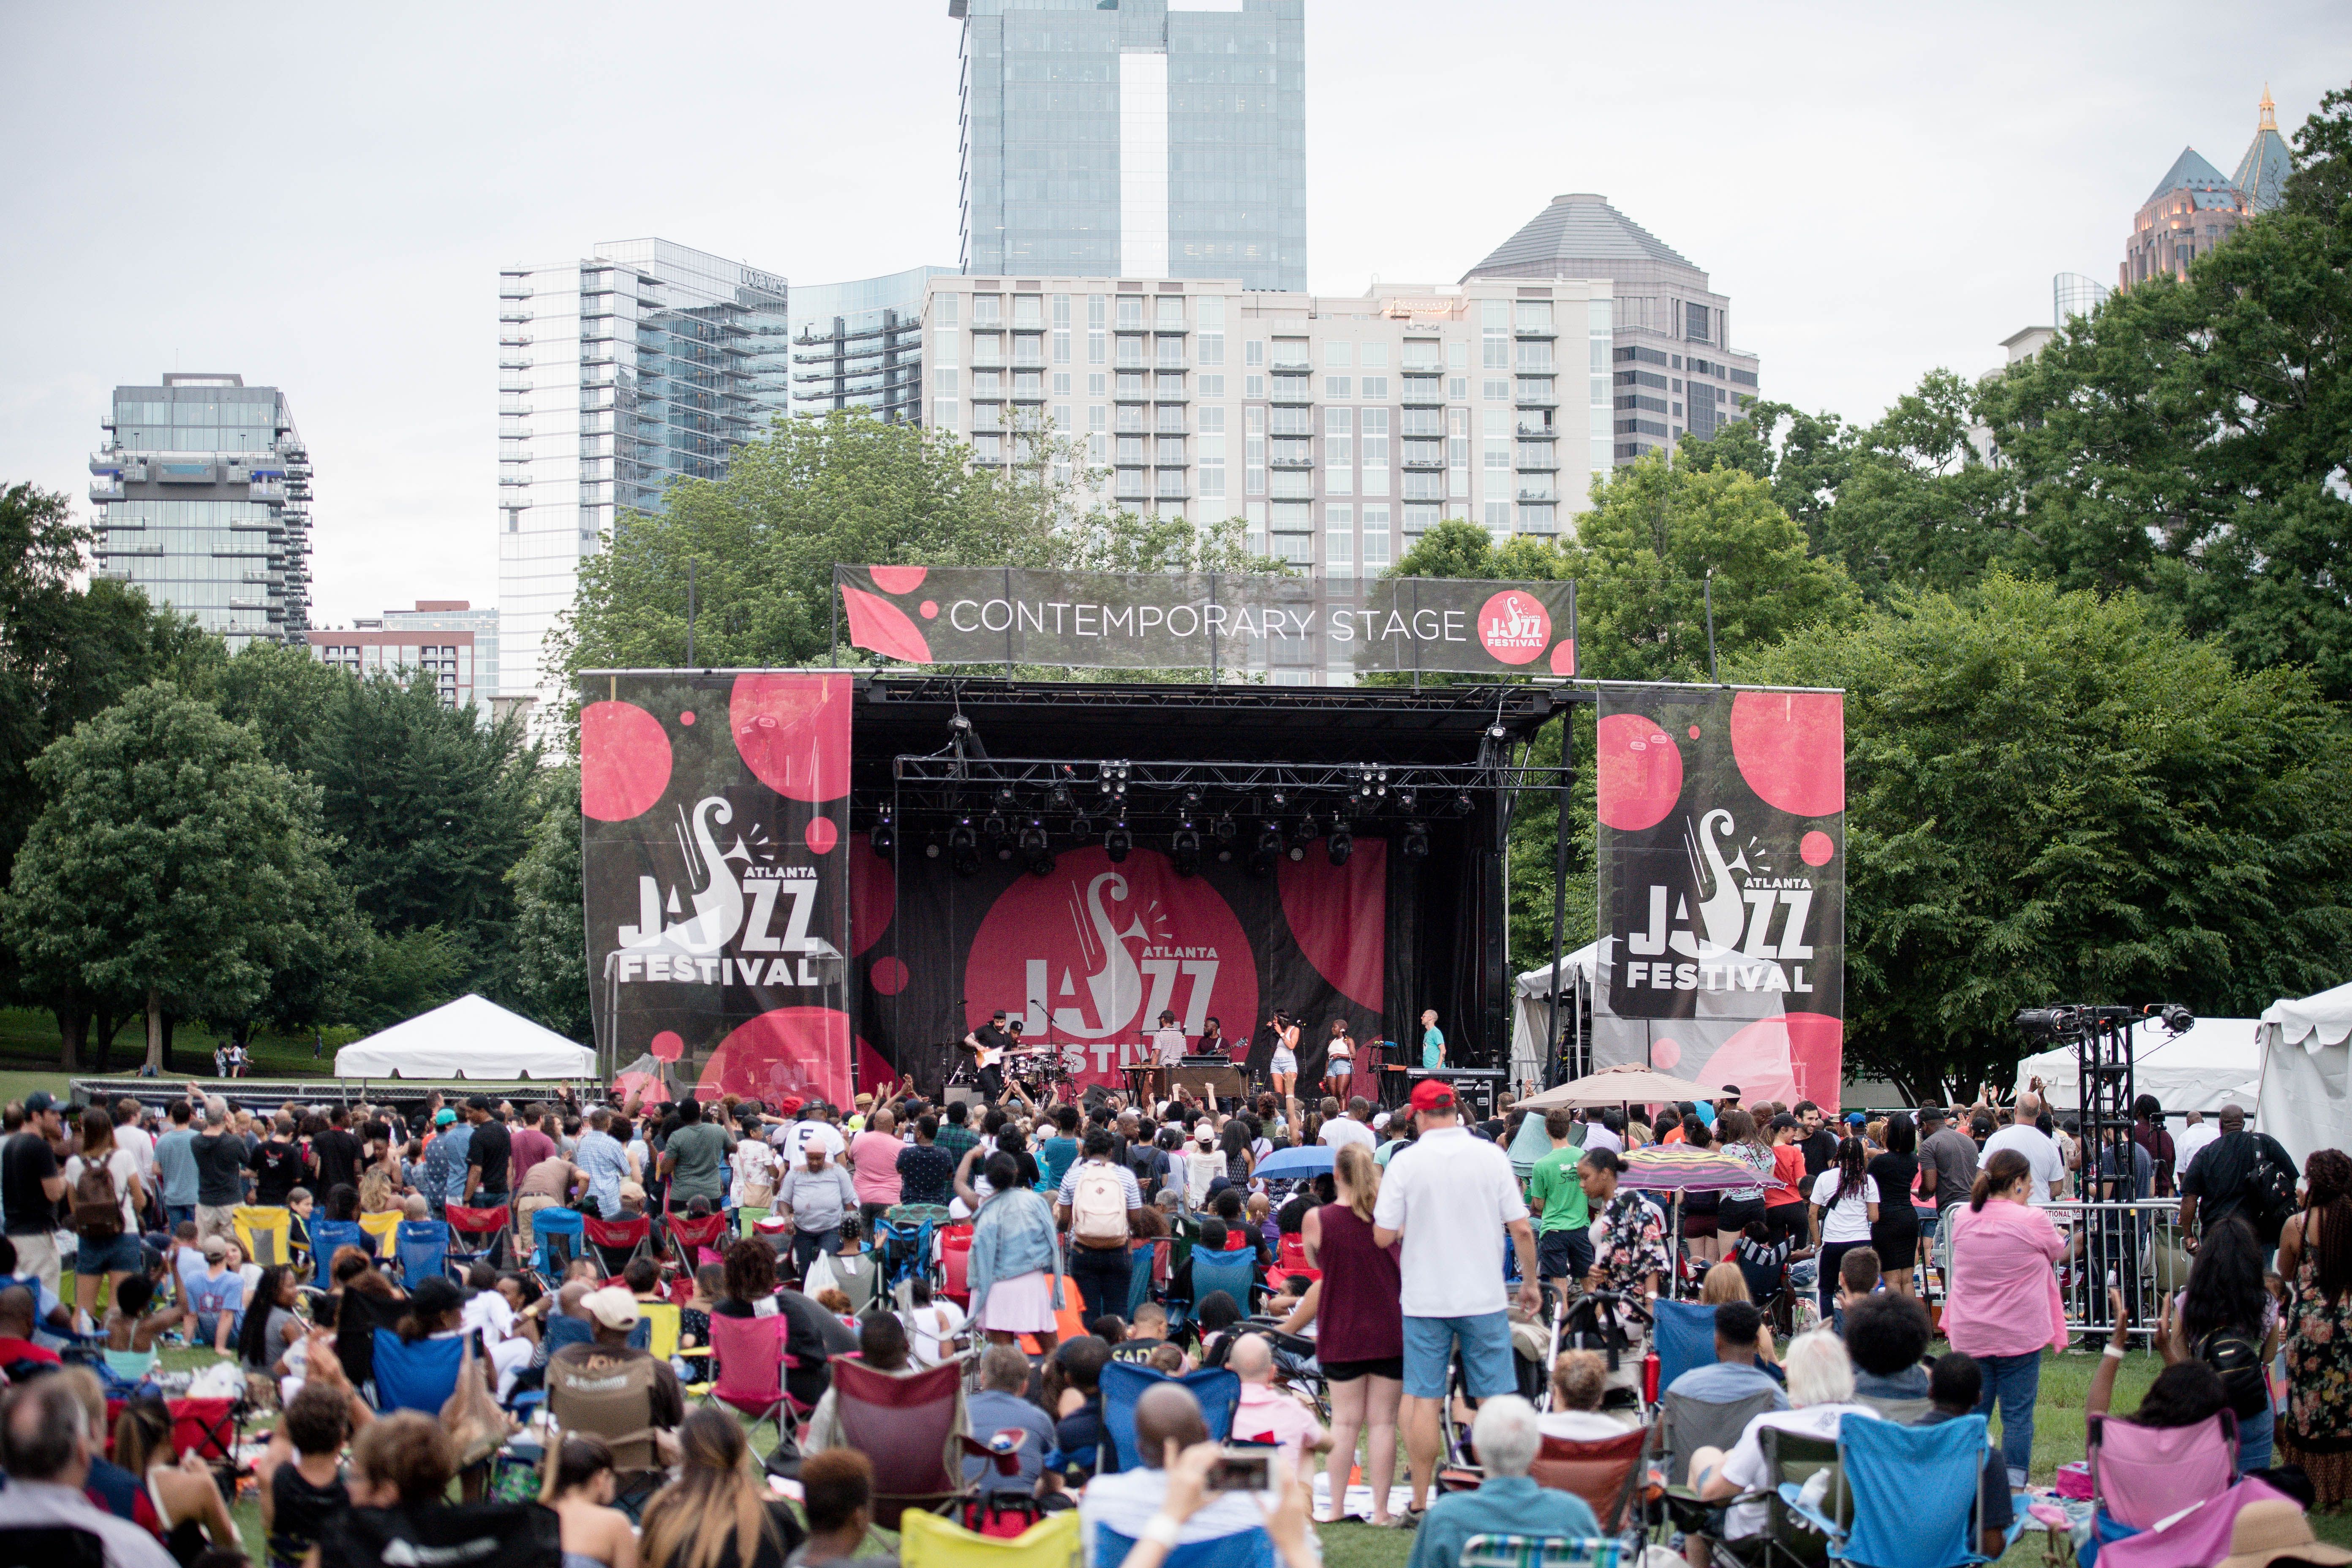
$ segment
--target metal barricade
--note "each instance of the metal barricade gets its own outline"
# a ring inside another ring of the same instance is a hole
[[[2072,1334],[2107,1334],[2115,1324],[2106,1291],[2111,1279],[2122,1290],[2131,1335],[2152,1342],[2163,1305],[2185,1288],[2191,1258],[2179,1228],[2178,1199],[2148,1199],[2134,1202],[2056,1202],[2044,1207],[2066,1246],[2055,1266],[2067,1327]],[[1951,1213],[1936,1225],[1922,1219],[1917,1293],[1933,1301],[1942,1301],[1949,1290]]]

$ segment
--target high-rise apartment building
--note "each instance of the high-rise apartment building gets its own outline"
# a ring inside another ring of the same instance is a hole
[[[494,707],[498,678],[497,640],[499,612],[494,608],[474,609],[467,601],[417,601],[412,610],[388,610],[381,617],[355,619],[350,629],[311,630],[306,637],[314,658],[362,678],[382,671],[409,680],[420,672],[432,677],[444,705],[455,708],[480,700],[486,711]]]
[[[2185,279],[2192,260],[2209,252],[2261,213],[2279,205],[2293,165],[2291,154],[2277,128],[2274,105],[2266,85],[2259,105],[2257,130],[2231,176],[2227,177],[2192,148],[2185,148],[2137,213],[2119,272],[2119,287],[2126,289],[2164,273]]]
[[[1613,461],[1625,464],[1677,441],[1685,429],[1704,438],[1742,414],[1743,404],[1758,395],[1759,358],[1730,348],[1730,300],[1710,288],[1708,275],[1596,195],[1561,195],[1463,278],[1464,286],[1515,279],[1609,279],[1612,308]]]
[[[1590,478],[1611,468],[1615,314],[1607,280],[1477,281],[1452,289],[1409,286],[1351,298],[1247,289],[1242,280],[953,277],[930,281],[925,372],[929,424],[967,437],[983,464],[1019,460],[1021,431],[1047,428],[1085,437],[1091,465],[1108,475],[1108,500],[1138,511],[1203,521],[1244,517],[1256,547],[1327,574],[1378,575],[1438,521],[1470,518],[1497,533],[1554,534],[1586,502]]]
[[[551,266],[509,268],[500,272],[499,675],[504,697],[554,696],[560,689],[541,668],[543,640],[556,616],[572,603],[580,559],[599,550],[618,509],[656,511],[672,479],[722,478],[730,455],[787,410],[792,362],[784,279],[657,238],[600,243],[589,257]]]
[[[152,602],[194,616],[200,626],[225,637],[233,652],[253,640],[300,640],[310,620],[311,468],[286,399],[276,387],[247,387],[236,374],[169,374],[156,385],[118,385],[104,420],[105,444],[90,459],[90,498],[97,507],[97,571],[142,588]]]
[[[1078,5],[1068,0],[949,0],[949,16],[961,21],[961,266],[967,273],[1237,280],[1246,289],[1303,290],[1307,285],[1304,153],[1304,0],[1127,0]]]
[[[920,423],[921,390],[921,315],[928,279],[955,269],[932,266],[845,283],[795,287],[790,295],[793,340],[790,408],[794,415],[820,415],[841,409],[864,408],[887,423]]]

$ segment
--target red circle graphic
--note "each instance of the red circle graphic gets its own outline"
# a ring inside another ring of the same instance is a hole
[[[919,612],[925,619],[935,619],[939,613],[939,607],[936,601],[926,599],[919,604]]]
[[[691,728],[698,721],[698,716],[691,709],[679,712],[678,722],[681,726]]]
[[[773,1104],[789,1096],[821,1097],[833,1103],[845,1103],[851,1089],[851,1030],[846,1015],[835,1009],[803,1006],[775,1009],[750,1019],[733,1030],[706,1061],[697,1089],[697,1098],[711,1103],[730,1092]]]
[[[804,840],[811,851],[820,856],[828,854],[834,849],[839,839],[839,830],[830,818],[820,816],[812,818],[804,830]]]
[[[583,815],[599,821],[620,822],[635,817],[656,804],[668,784],[674,762],[670,742],[658,719],[631,702],[606,700],[588,704],[581,713],[582,808]]]
[[[851,952],[854,957],[869,950],[889,927],[895,911],[896,884],[894,864],[870,854],[870,835],[853,834],[849,859]]]
[[[870,983],[875,991],[881,994],[894,996],[903,992],[910,981],[910,973],[905,963],[898,957],[887,955],[875,962],[869,972]]]
[[[685,1043],[682,1037],[675,1031],[664,1030],[655,1035],[649,1043],[649,1053],[657,1060],[665,1063],[677,1061],[684,1054]]]
[[[1730,723],[1733,752],[1742,778],[1763,802],[1795,816],[1818,817],[1837,815],[1844,809],[1843,697],[1839,693],[1743,691],[1735,696]]]
[[[1549,613],[1538,599],[1523,590],[1511,589],[1490,595],[1478,613],[1475,628],[1482,646],[1499,662],[1515,666],[1528,664],[1540,657],[1550,644],[1551,624]]]
[[[1807,832],[1800,841],[1800,855],[1804,863],[1810,866],[1819,867],[1827,864],[1835,853],[1834,843],[1828,834],[1817,829]]]
[[[1596,776],[1598,816],[1605,825],[1622,831],[1638,831],[1656,825],[1673,810],[1680,796],[1684,772],[1681,753],[1672,740],[1654,721],[1639,714],[1619,713],[1601,718],[1597,728]]]
[[[847,677],[777,673],[738,676],[730,695],[730,721],[739,752],[758,779],[786,798],[811,803],[837,799],[848,790],[850,682]]]
[[[896,595],[912,592],[920,586],[927,577],[928,568],[924,566],[886,565],[870,567],[870,574],[875,585],[885,593]]]

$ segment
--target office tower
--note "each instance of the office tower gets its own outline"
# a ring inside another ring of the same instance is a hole
[[[2254,213],[2268,212],[2283,203],[2284,184],[2293,171],[2293,157],[2276,125],[2275,108],[2266,83],[2258,108],[2258,128],[2233,175],[2231,183],[2246,195]]]
[[[589,257],[555,265],[503,268],[499,284],[499,696],[562,700],[562,685],[541,669],[542,642],[556,616],[573,602],[580,559],[599,550],[619,510],[656,511],[673,479],[722,478],[730,454],[788,409],[791,348],[784,279],[656,238],[601,243]]]
[[[117,386],[105,419],[106,445],[90,458],[90,500],[97,504],[97,572],[141,587],[152,602],[194,616],[202,627],[223,636],[233,652],[255,640],[299,640],[309,623],[311,468],[285,398],[276,387],[247,387],[236,374],[168,374],[159,384]]]
[[[981,463],[1017,461],[1020,430],[1047,426],[1086,438],[1090,464],[1107,477],[1105,500],[1135,511],[1208,521],[1243,516],[1258,549],[1328,574],[1378,576],[1441,519],[1478,520],[1496,533],[1554,534],[1587,500],[1589,478],[1611,467],[1612,308],[1608,281],[1473,282],[1454,289],[1412,285],[1347,298],[1246,289],[1241,279],[1141,281],[1107,277],[1009,279],[953,276],[931,279],[925,370],[929,424],[969,438]]]
[[[1238,279],[1244,289],[1305,289],[1304,0],[1129,0],[1080,6],[1060,0],[949,0],[949,16],[961,21],[961,267],[967,274]]]
[[[315,658],[362,678],[381,670],[407,679],[419,671],[432,675],[444,705],[455,708],[479,701],[485,721],[497,705],[499,610],[492,608],[475,609],[465,600],[416,601],[411,610],[387,610],[381,617],[355,619],[349,630],[311,630],[306,637]]]
[[[2184,279],[2194,258],[2206,254],[2258,215],[2280,205],[2293,165],[2292,155],[2277,127],[2275,106],[2266,85],[2259,104],[2257,131],[2228,179],[2192,148],[2186,148],[2137,213],[2119,272],[2119,287],[2126,288],[2165,272]]]
[[[920,374],[921,315],[926,284],[931,277],[953,272],[950,267],[921,267],[889,275],[838,284],[795,287],[792,291],[793,351],[790,408],[794,415],[820,415],[840,409],[865,408],[887,422],[919,423],[922,391]]]
[[[1758,356],[1729,348],[1729,299],[1710,289],[1708,275],[1594,194],[1570,194],[1559,196],[1464,277],[1464,284],[1516,279],[1609,279],[1615,313],[1612,347],[1614,461],[1624,464],[1677,441],[1685,429],[1705,438],[1741,414],[1743,404],[1758,395]]]

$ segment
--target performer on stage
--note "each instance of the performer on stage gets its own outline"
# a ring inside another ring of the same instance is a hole
[[[1158,1026],[1150,1037],[1157,1065],[1162,1068],[1171,1068],[1181,1065],[1186,1054],[1186,1037],[1181,1028],[1177,1026],[1173,1011],[1164,1010],[1159,1015]]]
[[[1223,1037],[1220,1020],[1213,1015],[1204,1020],[1203,1032],[1197,1046],[1197,1055],[1226,1055],[1234,1043]]]
[[[1280,1009],[1275,1009],[1268,1023],[1275,1035],[1275,1048],[1269,1068],[1269,1076],[1274,1091],[1286,1102],[1295,1098],[1297,1070],[1297,1048],[1299,1037],[1299,1026]]]
[[[1349,1097],[1350,1080],[1352,1076],[1355,1043],[1349,1034],[1347,1020],[1334,1017],[1330,1024],[1330,1037],[1327,1046],[1327,1061],[1325,1078],[1328,1092],[1344,1105]]]
[[[1446,1067],[1446,1044],[1444,1037],[1438,1026],[1438,1013],[1431,1008],[1420,1015],[1423,1030],[1423,1066],[1426,1070]]]
[[[975,1052],[977,1062],[976,1083],[988,1103],[993,1105],[1002,1098],[1004,1090],[1004,1079],[1001,1062],[1014,1045],[1014,1037],[1006,1031],[1007,1010],[997,1008],[989,1023],[968,1034],[961,1044]]]

